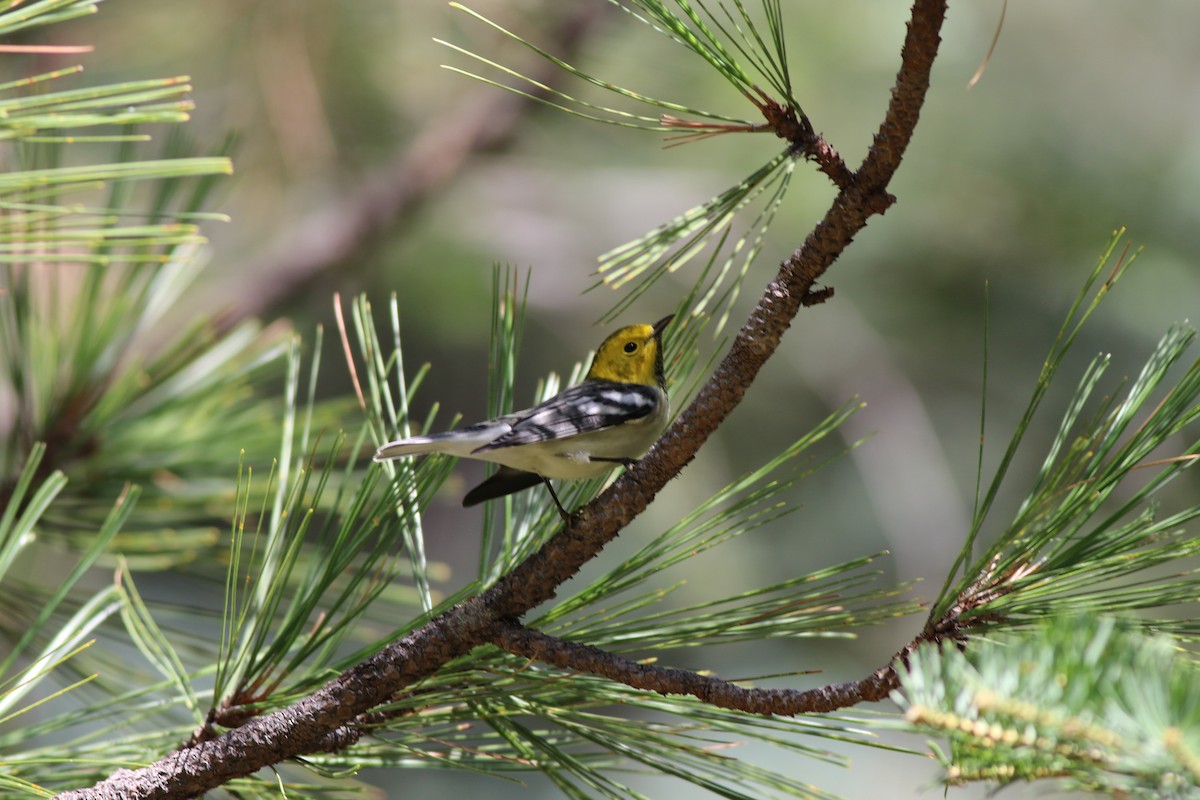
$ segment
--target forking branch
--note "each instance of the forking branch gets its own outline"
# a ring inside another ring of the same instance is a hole
[[[362,716],[475,647],[513,632],[513,620],[556,595],[558,589],[649,505],[656,494],[694,458],[699,448],[737,406],[802,306],[824,302],[833,292],[815,285],[872,216],[882,213],[895,201],[886,189],[901,163],[923,106],[947,8],[944,0],[915,0],[889,105],[866,159],[838,193],[824,217],[764,289],[755,308],[736,335],[727,354],[694,400],[646,457],[576,515],[538,551],[487,590],[464,601],[335,678],[319,690],[288,707],[171,753],[152,765],[136,770],[120,770],[94,787],[63,793],[64,798],[159,798],[195,796],[238,777],[304,754],[322,752],[354,739],[353,730]],[[882,696],[873,691],[846,691],[831,707],[842,707]],[[869,677],[864,686],[879,682]]]

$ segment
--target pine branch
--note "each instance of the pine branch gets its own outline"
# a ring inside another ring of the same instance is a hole
[[[669,668],[638,662],[593,646],[556,638],[512,622],[500,621],[493,629],[492,642],[510,653],[565,669],[598,675],[634,688],[652,691],[665,695],[691,695],[708,704],[754,714],[788,716],[809,713],[824,713],[867,702],[881,701],[901,685],[894,661],[861,680],[827,685],[804,691],[788,689],[746,688],[727,681],[683,669]],[[906,647],[896,658],[903,659],[919,645],[918,641]]]
[[[448,69],[579,118],[621,127],[666,134],[666,148],[726,134],[773,133],[789,145],[743,180],[636,239],[599,256],[596,284],[620,289],[636,279],[636,284],[600,320],[614,321],[666,273],[676,271],[708,249],[709,256],[697,286],[707,283],[702,300],[688,310],[697,315],[714,303],[725,306],[716,327],[722,330],[751,263],[755,260],[785,196],[797,163],[803,158],[813,162],[844,192],[856,179],[832,145],[819,136],[792,91],[782,21],[782,9],[778,0],[762,0],[767,32],[741,2],[714,4],[716,8],[659,0],[609,0],[631,16],[700,60],[723,78],[766,120],[758,123],[658,98],[602,80],[457,2],[451,5],[539,55],[548,63],[588,85],[617,96],[622,103],[648,106],[661,114],[651,116],[601,104],[546,84],[539,76],[524,74],[457,45],[441,43],[500,74],[498,80],[452,66]],[[765,201],[743,233],[734,234],[734,220],[758,201]],[[778,97],[772,96],[755,82],[754,71]]]
[[[1021,638],[1000,637],[966,653],[931,648],[916,655],[903,679],[904,691],[896,695],[910,729],[945,737],[950,745],[948,753],[935,748],[946,785],[983,781],[1000,785],[1053,778],[1065,789],[1080,789],[1123,798],[1193,797],[1200,786],[1200,762],[1195,743],[1200,724],[1200,694],[1195,662],[1184,654],[1173,637],[1141,634],[1132,622],[1088,616],[1066,615],[1044,621]]]
[[[923,104],[946,10],[946,0],[917,0],[914,5],[892,98],[872,148],[851,185],[840,191],[823,219],[797,252],[782,264],[714,374],[650,453],[578,514],[540,550],[483,593],[466,600],[339,676],[315,693],[289,707],[257,719],[214,739],[174,753],[143,769],[119,771],[95,787],[63,793],[62,798],[148,798],[191,797],[269,765],[323,748],[333,731],[480,644],[490,641],[497,625],[518,617],[555,596],[557,589],[642,512],[657,493],[693,459],[699,448],[738,404],[764,364],[776,350],[787,327],[801,307],[825,301],[832,291],[813,289],[818,280],[872,216],[886,210],[894,200],[885,190],[900,164]]]

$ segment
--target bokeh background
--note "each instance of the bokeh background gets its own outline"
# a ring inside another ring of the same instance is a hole
[[[1064,314],[1114,228],[1128,226],[1127,242],[1146,248],[1133,272],[1086,333],[1077,361],[1112,350],[1115,376],[1134,371],[1168,325],[1200,311],[1200,4],[1187,0],[1138,4],[1105,0],[1011,3],[994,56],[977,87],[965,87],[984,56],[1002,11],[999,0],[952,3],[932,87],[912,148],[892,188],[899,202],[869,226],[827,276],[836,298],[800,314],[777,356],[715,440],[624,537],[659,529],[851,397],[868,402],[821,456],[838,457],[848,441],[867,440],[801,483],[793,495],[802,511],[687,565],[682,601],[728,593],[885,548],[881,581],[926,580],[917,593],[935,594],[967,528],[976,475],[985,306],[991,322],[985,478],[1001,453]],[[442,38],[517,68],[541,69],[529,53],[446,3],[408,0],[107,0],[98,15],[47,30],[56,41],[97,45],[84,60],[90,81],[190,74],[198,106],[187,132],[204,149],[236,133],[235,176],[223,186],[220,207],[233,221],[209,226],[213,264],[182,314],[221,310],[289,318],[308,341],[317,324],[332,330],[332,293],[398,294],[407,358],[434,366],[417,402],[476,419],[483,413],[493,263],[530,271],[528,321],[520,362],[526,401],[538,376],[567,371],[611,328],[591,324],[618,299],[606,288],[587,293],[597,257],[721,191],[777,152],[776,139],[741,135],[664,150],[662,136],[587,123],[546,109],[514,107],[497,91],[439,67],[472,63],[435,41]],[[795,92],[816,125],[852,166],[861,161],[887,100],[907,16],[906,3],[785,3]],[[746,116],[745,102],[703,64],[600,0],[477,0],[471,7],[613,83],[690,105]],[[820,668],[812,682],[857,678],[885,662],[921,623],[911,618],[845,641],[800,641],[680,654],[678,663],[731,676]],[[932,761],[859,749],[849,770],[812,761],[780,763],[772,750],[745,755],[848,797],[937,797]],[[736,325],[780,260],[798,246],[835,194],[825,177],[803,165],[732,316]],[[479,511],[458,508],[461,490],[482,473],[464,464],[430,515],[430,552],[467,579],[475,562]],[[527,787],[461,773],[412,771],[367,777],[411,798],[462,792],[493,797],[557,796],[534,775]],[[627,314],[629,323],[662,317],[688,282],[661,282]],[[327,336],[322,391],[332,396],[349,390],[341,355]],[[457,138],[476,124],[497,126],[494,141],[456,157]],[[1041,453],[1029,448],[1019,462],[1006,501],[1014,502]],[[650,780],[641,785],[654,796],[678,796],[679,786]],[[1055,415],[1046,413],[1030,440],[1045,443]]]

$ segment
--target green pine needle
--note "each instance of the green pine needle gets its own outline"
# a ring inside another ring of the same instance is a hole
[[[951,648],[920,650],[902,675],[902,690],[893,694],[912,728],[949,740],[949,751],[934,748],[948,785],[982,780],[1001,785],[1050,777],[1069,789],[1133,798],[1191,797],[1200,791],[1200,686],[1194,661],[1181,653],[1171,637],[1142,635],[1134,624],[1109,618],[1066,615],[1049,620],[1024,633],[981,643],[965,654]]]
[[[601,320],[608,324],[626,312],[658,279],[677,270],[709,248],[710,252],[703,276],[709,282],[693,312],[709,312],[718,318],[715,331],[723,329],[743,278],[761,250],[772,221],[785,196],[797,157],[786,150],[730,189],[638,239],[601,256],[598,271],[602,278],[592,288],[602,285],[626,291]],[[714,10],[703,2],[644,0],[612,1],[616,6],[688,50],[725,78],[738,92],[757,106],[763,97],[749,69],[757,73],[780,97],[776,100],[802,115],[799,103],[793,97],[786,57],[781,4],[776,0],[763,3],[763,20],[757,22],[740,0],[717,3]],[[575,78],[619,97],[671,113],[650,117],[581,99],[461,47],[439,40],[443,44],[530,88],[524,89],[453,67],[446,68],[580,117],[619,126],[679,134],[680,141],[728,132],[765,130],[761,124],[647,96],[600,79],[556,57],[482,15],[457,3],[450,4],[528,48]],[[770,188],[766,201],[742,234],[733,235],[730,250],[723,252],[737,217]],[[679,118],[677,114],[712,122],[708,123]],[[751,66],[744,68],[738,57]]]
[[[658,132],[678,131],[677,127],[665,124],[661,116],[647,116],[591,102],[546,85],[542,82],[490,60],[478,54],[442,40],[434,40],[454,51],[467,56],[531,87],[530,92],[457,68],[447,66],[449,70],[534,100],[581,118],[622,127],[629,127]],[[507,37],[525,46],[542,58],[588,84],[641,104],[671,112],[707,119],[740,127],[751,126],[750,122],[725,115],[651,97],[599,79],[556,57],[482,15],[456,2],[451,2],[451,6],[466,13]],[[732,68],[740,76],[742,71],[735,64]],[[734,84],[740,86],[742,81],[739,77]]]
[[[98,12],[97,0],[43,0],[33,3],[29,3],[22,0],[4,0],[0,5],[0,37],[35,27],[57,23]]]
[[[977,557],[969,554],[1034,414],[1083,324],[1129,265],[1123,258],[1089,303],[1085,293],[1095,284],[1115,248],[1119,234],[1110,245],[1073,306],[1040,375],[1031,400],[982,502],[978,506],[972,531],[955,567],[963,570],[957,580],[948,579],[930,614],[938,620],[955,608],[957,620],[1001,620],[1015,624],[1072,609],[1126,610],[1164,608],[1194,594],[1194,573],[1142,576],[1157,566],[1200,551],[1200,538],[1186,534],[1182,526],[1200,516],[1199,504],[1159,520],[1153,501],[1157,492],[1200,458],[1200,438],[1191,430],[1200,416],[1200,359],[1178,371],[1195,339],[1195,330],[1179,324],[1170,329],[1159,342],[1135,380],[1107,398],[1092,402],[1110,360],[1106,354],[1096,357],[1082,375],[1027,496],[995,541]],[[1195,627],[1181,621],[1162,623],[1181,632]],[[1167,442],[1177,442],[1166,454],[1160,452]]]
[[[796,162],[794,157],[785,152],[776,156],[747,178],[703,204],[690,210],[639,238],[600,256],[598,270],[601,280],[589,288],[606,285],[614,289],[630,288],[600,320],[609,323],[622,314],[660,278],[677,271],[707,248],[711,253],[696,283],[699,293],[690,306],[690,315],[719,314],[715,332],[719,333],[727,322],[730,310],[749,268],[763,247],[767,234],[789,186]],[[735,219],[769,188],[771,193],[749,227],[750,233],[741,235],[726,252],[725,245],[732,233]]]

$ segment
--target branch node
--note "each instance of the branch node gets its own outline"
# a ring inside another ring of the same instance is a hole
[[[806,307],[814,306],[825,302],[833,297],[835,292],[834,287],[824,287],[820,289],[810,289],[801,297],[801,304]]]

